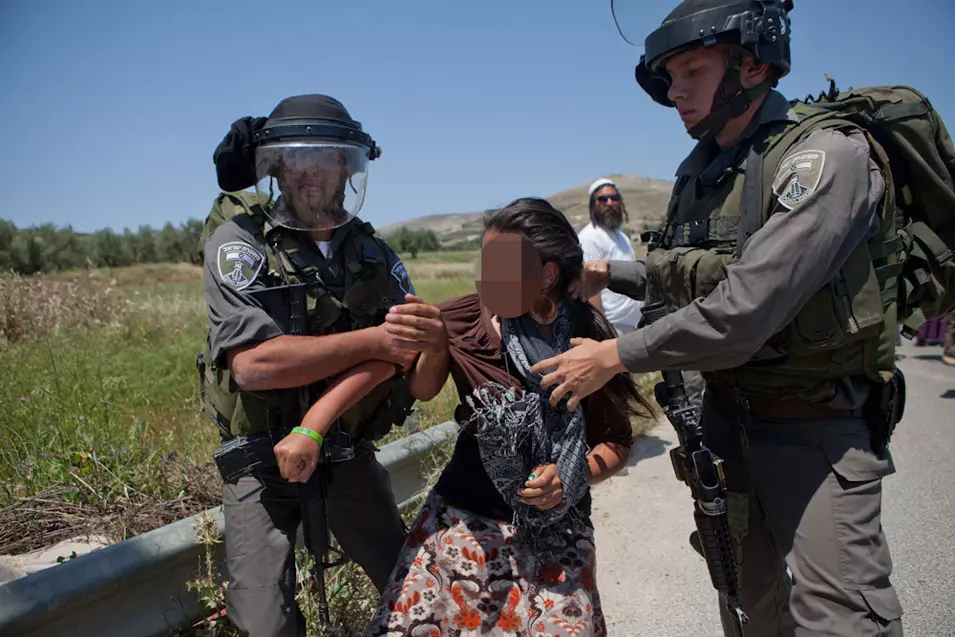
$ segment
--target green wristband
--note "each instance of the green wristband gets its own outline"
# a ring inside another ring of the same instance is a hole
[[[307,428],[299,426],[295,426],[291,431],[292,434],[299,434],[304,435],[312,439],[320,445],[324,444],[323,443],[323,436],[320,434]]]

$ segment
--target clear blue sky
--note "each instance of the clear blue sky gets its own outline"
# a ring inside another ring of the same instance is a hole
[[[420,215],[483,209],[522,195],[547,195],[605,174],[626,172],[667,179],[692,145],[673,111],[656,105],[634,84],[633,67],[641,52],[618,37],[607,0],[454,0],[248,1],[0,1],[0,167],[6,192],[0,215],[22,227],[47,221],[85,231],[109,226],[117,230],[204,217],[217,190],[210,154],[233,120],[248,114],[265,115],[287,95],[321,91],[339,98],[383,147],[383,157],[372,165],[363,217],[379,226]],[[797,0],[793,18],[793,71],[780,87],[790,98],[825,88],[824,73],[833,74],[842,87],[902,83],[922,89],[955,130],[954,3],[950,0]],[[649,29],[672,9],[673,0],[641,0]]]

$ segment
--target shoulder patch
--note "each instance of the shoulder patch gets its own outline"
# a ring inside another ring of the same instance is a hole
[[[407,271],[403,263],[400,259],[397,259],[391,270],[391,274],[400,289],[406,294],[414,294],[414,290]]]
[[[781,205],[790,210],[813,193],[820,183],[825,163],[826,155],[825,151],[817,150],[802,150],[786,156],[781,162],[774,178],[772,190]]]
[[[222,281],[232,286],[237,290],[241,290],[252,284],[265,261],[265,256],[257,249],[248,243],[241,241],[230,241],[221,245],[218,250],[218,271]]]

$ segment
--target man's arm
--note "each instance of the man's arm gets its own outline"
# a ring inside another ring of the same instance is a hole
[[[624,295],[635,300],[644,301],[646,292],[646,267],[643,261],[610,261],[608,267],[607,287],[610,291]]]
[[[745,363],[776,332],[791,321],[806,302],[837,274],[851,253],[879,224],[878,209],[884,188],[883,176],[869,157],[869,147],[861,133],[846,135],[833,131],[818,131],[792,150],[792,154],[813,151],[824,158],[818,183],[807,183],[810,192],[788,209],[775,214],[747,242],[739,262],[727,267],[727,276],[712,293],[650,325],[615,340],[598,342],[573,338],[571,351],[533,365],[532,373],[546,373],[541,382],[542,389],[554,388],[549,402],[555,406],[569,394],[568,409],[604,385],[614,374],[627,371],[636,373],[672,369],[710,370],[731,368]],[[811,165],[806,178],[814,173]]]
[[[390,270],[400,296],[386,318],[386,331],[395,338],[395,346],[413,353],[421,353],[408,375],[409,391],[416,400],[429,401],[440,392],[447,378],[450,358],[448,346],[448,337],[439,308],[429,304],[418,296],[406,268],[392,248],[382,241],[387,254]]]
[[[609,253],[600,246],[593,232],[588,232],[589,227],[580,234],[581,247],[585,261],[577,291],[602,311],[602,303],[598,306],[593,300],[604,288],[639,301],[644,301],[646,282],[646,272],[644,262],[634,261],[611,261],[607,259]]]
[[[209,343],[213,360],[229,368],[237,385],[244,390],[264,390],[302,386],[337,374],[364,361],[378,359],[406,365],[413,361],[415,355],[393,345],[394,339],[382,327],[326,336],[293,336],[285,334],[282,326],[275,319],[281,299],[266,300],[254,293],[266,290],[262,270],[267,267],[264,247],[258,239],[235,223],[226,223],[218,229],[206,243],[204,257],[204,289],[209,319]]]
[[[790,322],[810,298],[837,274],[857,245],[878,225],[878,209],[884,188],[883,177],[869,156],[869,147],[861,133],[846,135],[833,131],[817,131],[793,149],[788,156],[814,151],[818,164],[806,174],[809,179],[814,168],[822,171],[818,183],[804,198],[772,216],[748,241],[738,263],[727,267],[727,278],[709,295],[643,329],[618,339],[619,361],[632,373],[664,369],[725,369],[743,364],[776,332]]]
[[[282,335],[257,344],[226,351],[225,358],[235,383],[244,390],[253,391],[301,387],[337,375],[343,371],[370,360],[380,360],[402,365],[410,364],[417,354],[394,345],[394,338],[384,330],[384,325],[346,333],[321,336],[300,336]]]

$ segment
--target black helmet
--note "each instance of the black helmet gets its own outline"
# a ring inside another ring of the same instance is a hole
[[[792,0],[684,0],[645,41],[645,52],[635,70],[636,81],[655,101],[665,106],[673,106],[667,96],[671,80],[663,65],[670,56],[690,49],[725,44],[736,46],[749,51],[759,64],[769,64],[776,68],[775,80],[789,73],[791,61],[790,44],[790,20],[788,14],[793,8]],[[726,119],[738,115],[748,107],[752,99],[769,90],[770,86],[753,87],[759,90],[742,91],[737,73],[733,75],[731,67],[720,91],[722,99],[715,107],[727,105],[728,113],[718,127],[710,126],[700,136],[712,136],[719,132]],[[617,21],[618,28],[626,40],[626,26]]]
[[[313,94],[290,97],[281,101],[268,117],[243,117],[233,123],[230,130],[217,147],[213,156],[220,188],[226,191],[237,191],[253,186],[257,180],[255,169],[255,151],[260,145],[268,143],[321,141],[336,142],[348,142],[365,149],[369,161],[381,156],[381,150],[369,135],[363,131],[360,123],[354,120],[339,101],[329,96]]]
[[[263,207],[272,224],[296,230],[330,230],[346,224],[357,215],[363,205],[370,162],[380,156],[380,149],[339,101],[326,95],[309,94],[286,98],[277,105],[261,128],[253,132],[256,188],[267,202]]]
[[[257,144],[270,144],[288,142],[306,142],[317,141],[348,142],[368,148],[368,160],[374,160],[380,156],[381,151],[370,136],[362,130],[361,124],[353,119],[341,102],[329,96],[317,94],[290,97],[282,100],[274,109],[262,127],[253,133],[253,141]]]

